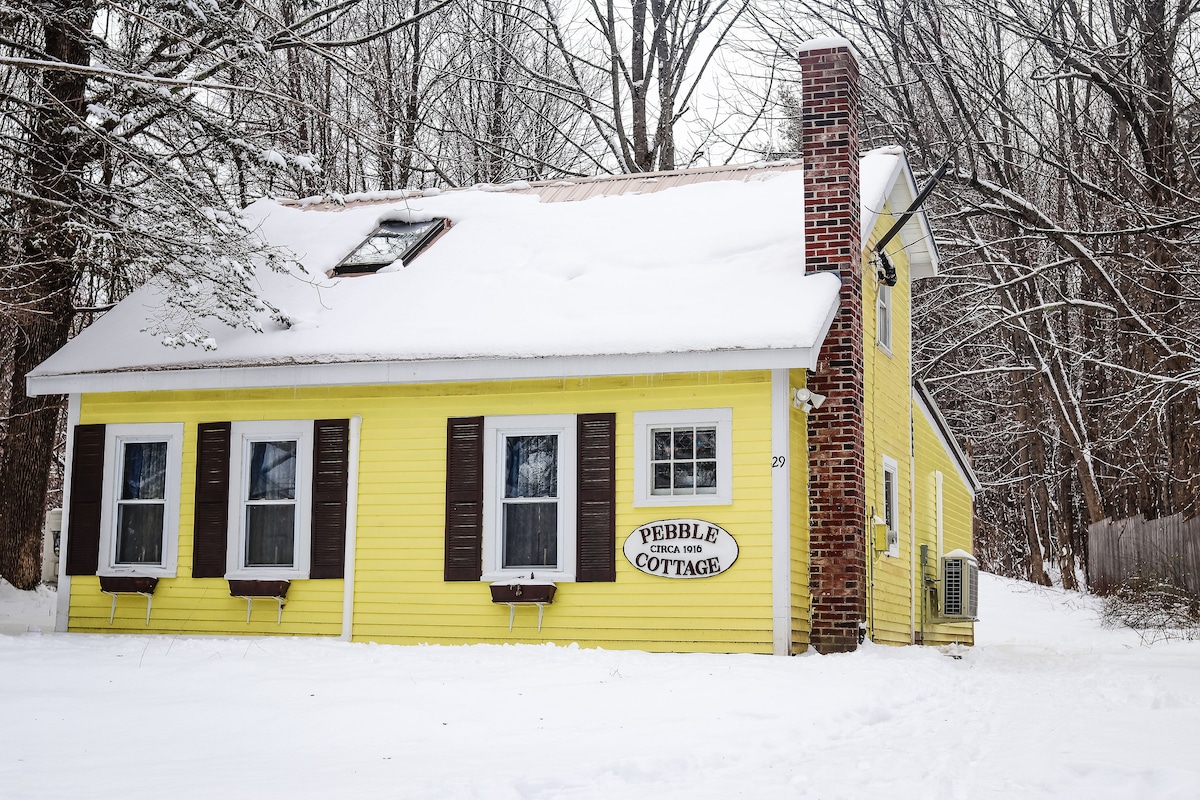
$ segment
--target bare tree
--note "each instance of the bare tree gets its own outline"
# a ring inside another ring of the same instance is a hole
[[[692,153],[682,160],[677,151],[676,128],[697,98],[699,86],[733,28],[749,8],[749,0],[632,0],[626,9],[609,0],[588,0],[585,27],[568,25],[547,4],[547,16],[553,23],[554,44],[570,64],[569,79],[562,82],[562,90],[571,94],[585,113],[621,172],[640,172],[672,169],[690,164]],[[593,95],[588,88],[597,76],[604,82],[602,91]]]
[[[281,173],[313,173],[316,167],[310,156],[278,152],[263,135],[263,121],[246,114],[256,100],[291,101],[271,83],[273,58],[297,49],[329,53],[412,24],[409,16],[350,41],[327,37],[331,28],[361,1],[281,3],[278,10],[240,4],[146,0],[129,4],[98,0],[46,0],[42,2],[0,2],[0,290],[5,399],[0,448],[0,575],[22,589],[37,583],[41,524],[61,399],[26,397],[25,375],[65,343],[78,324],[150,278],[164,287],[164,305],[152,332],[167,346],[217,346],[209,335],[208,320],[255,328],[267,314],[283,325],[287,318],[255,297],[253,271],[283,266],[279,255],[257,243],[242,224],[239,208],[247,196],[261,193]]]
[[[816,0],[799,4],[807,13],[856,39],[874,85],[870,122],[873,139],[898,141],[927,172],[948,161],[951,167],[933,202],[946,273],[917,287],[918,367],[962,432],[973,439],[975,462],[988,487],[980,507],[985,534],[982,550],[992,565],[1047,581],[1047,567],[1071,586],[1086,547],[1086,523],[1112,516],[1200,512],[1200,443],[1196,409],[1200,354],[1200,191],[1196,173],[1200,150],[1195,124],[1198,59],[1194,2],[963,0],[954,4],[874,0],[844,6]],[[797,7],[786,2],[765,16],[778,24]]]

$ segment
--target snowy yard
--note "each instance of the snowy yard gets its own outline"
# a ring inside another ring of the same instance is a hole
[[[0,796],[8,800],[50,797],[87,798],[618,798],[1200,798],[1200,642],[1142,645],[1136,633],[1101,628],[1092,598],[982,576],[980,645],[955,659],[932,649],[868,646],[853,655],[785,658],[719,655],[660,655],[547,646],[395,647],[308,640],[26,634],[0,637]],[[0,616],[30,616],[42,600],[0,586]]]

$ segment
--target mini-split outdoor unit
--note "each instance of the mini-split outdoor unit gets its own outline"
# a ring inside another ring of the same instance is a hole
[[[941,556],[940,618],[968,621],[977,619],[978,601],[978,568],[976,560],[968,553],[960,549]]]

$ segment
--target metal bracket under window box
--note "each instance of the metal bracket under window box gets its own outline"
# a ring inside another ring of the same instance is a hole
[[[490,588],[493,603],[506,604],[510,610],[510,621],[509,630],[512,631],[516,608],[522,606],[538,608],[538,629],[540,633],[545,605],[552,604],[556,591],[556,584],[550,581],[519,578],[491,583]]]
[[[285,604],[290,581],[286,580],[228,580],[231,596],[246,600],[247,604],[246,621],[249,625],[254,599],[276,600],[277,604],[277,625],[281,624],[282,609]]]
[[[113,624],[118,596],[127,595],[135,595],[145,597],[147,602],[146,611],[146,627],[149,623],[152,604],[152,597],[158,582],[158,578],[152,577],[118,576],[100,576],[99,580],[102,593],[110,595],[112,599],[109,624]]]

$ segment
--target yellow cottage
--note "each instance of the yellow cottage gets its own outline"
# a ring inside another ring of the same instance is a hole
[[[259,275],[268,311],[260,333],[214,326],[208,347],[167,347],[141,331],[161,306],[154,284],[135,292],[30,375],[31,394],[69,394],[68,475],[58,629],[220,635],[294,634],[391,643],[552,642],[648,650],[776,653],[849,651],[865,638],[884,643],[972,643],[976,570],[970,554],[974,476],[927,393],[912,381],[910,280],[937,272],[936,250],[917,200],[912,176],[898,148],[858,155],[856,65],[845,41],[822,39],[805,50],[804,158],[798,161],[446,191],[256,203],[250,210],[269,243],[289,248],[308,271]]]

